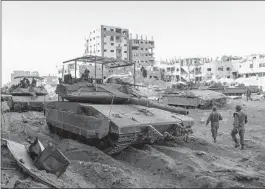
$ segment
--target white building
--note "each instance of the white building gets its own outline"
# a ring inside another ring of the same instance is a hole
[[[100,28],[94,30],[90,32],[88,38],[87,36],[85,47],[86,45],[85,51],[85,55],[96,55],[104,57],[109,57],[117,59],[125,60],[129,61],[129,31],[130,30],[117,27],[102,25],[101,24]]]

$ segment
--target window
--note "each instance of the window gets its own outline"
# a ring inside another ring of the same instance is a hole
[[[97,45],[100,45],[98,42]]]
[[[211,71],[211,68],[207,68],[207,71]]]
[[[92,32],[95,33],[95,30]]]
[[[147,48],[144,50],[149,50]]]
[[[104,48],[104,52],[107,52],[106,48],[105,50]]]
[[[118,36],[116,36],[116,40],[120,40],[120,37]]]
[[[100,50],[97,51],[100,52]]]
[[[112,29],[110,29],[110,31],[115,31]]]
[[[250,68],[253,68],[253,64],[250,64]]]
[[[168,73],[170,70],[170,68],[167,68]]]
[[[114,50],[111,50],[111,52],[114,52]]]
[[[114,44],[115,43],[111,43],[112,47]]]
[[[108,30],[105,28],[104,28],[103,27],[104,31]]]
[[[223,67],[218,67],[218,71],[223,71]]]
[[[145,62],[148,63],[148,61]]]
[[[116,32],[118,33],[121,33],[121,29],[116,28]]]
[[[143,50],[143,48],[140,49]]]
[[[265,67],[265,63],[261,63],[260,62],[259,67]]]
[[[143,44],[143,41],[141,41],[141,44]]]
[[[226,67],[228,68],[225,70],[230,71],[230,67]]]
[[[95,40],[95,37],[93,37],[93,40]]]
[[[127,53],[127,51],[124,51],[124,53]]]
[[[124,44],[124,46],[127,46],[127,44]]]
[[[114,37],[112,35],[110,38],[110,41],[114,41]]]
[[[104,46],[105,45],[108,43],[104,42]]]

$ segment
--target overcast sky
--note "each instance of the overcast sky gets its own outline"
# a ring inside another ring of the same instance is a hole
[[[27,2],[10,2],[4,1],[2,4],[2,65],[3,77],[2,82],[5,83],[11,80],[10,74],[14,70],[22,70],[39,71],[41,75],[52,74],[56,74],[56,65],[65,60],[78,56],[83,55],[85,47],[84,39],[92,29],[99,27],[102,24],[127,28],[134,34],[138,33],[154,37],[155,43],[155,56],[156,60],[169,57],[210,56],[219,56],[223,54],[242,55],[254,53],[265,53],[265,2],[238,1],[238,2],[219,1],[213,2],[165,2],[161,1],[147,2],[81,2],[68,1],[52,2],[35,2],[31,1]]]

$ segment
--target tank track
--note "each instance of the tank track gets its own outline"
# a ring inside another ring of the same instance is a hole
[[[128,134],[124,135],[120,135],[117,141],[115,141],[115,145],[114,143],[111,147],[107,147],[107,148],[103,150],[106,154],[111,155],[117,154],[118,153],[122,151],[133,144],[134,143],[136,139],[136,135],[134,134]]]

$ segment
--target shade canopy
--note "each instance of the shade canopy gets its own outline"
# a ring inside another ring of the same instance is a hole
[[[15,77],[14,78],[14,79],[23,78],[33,78],[41,80],[43,80],[43,78],[38,76],[17,76]]]
[[[113,58],[90,55],[86,55],[88,56],[79,57],[74,59],[68,60],[63,62],[63,64],[71,62],[76,62],[91,63],[100,64],[105,66],[109,68],[114,68],[130,66],[134,65],[134,63],[130,63],[129,61],[121,60]]]

